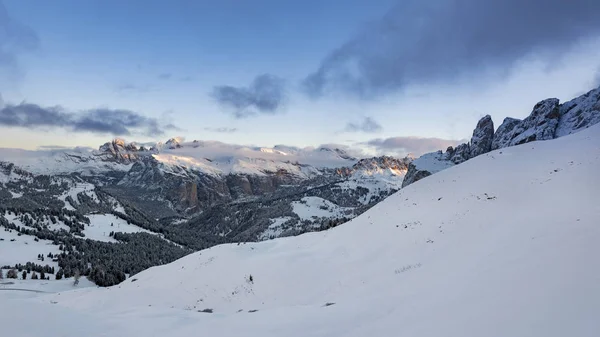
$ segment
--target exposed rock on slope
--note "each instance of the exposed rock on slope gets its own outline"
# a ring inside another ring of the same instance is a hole
[[[565,103],[560,106],[560,113],[559,124],[556,130],[555,137],[561,137],[576,132],[600,122],[600,87],[575,99]]]
[[[505,127],[497,131],[493,136],[494,140],[492,146],[492,150],[521,144],[538,140],[547,140],[555,138],[555,132],[559,123],[559,100],[554,98],[542,101],[536,104],[531,115],[518,123],[513,120],[507,121],[513,127]],[[488,151],[482,153],[490,152]]]
[[[493,137],[494,137],[494,125],[492,119],[490,115],[485,115],[478,123],[474,131],[471,139],[470,148],[470,153],[469,158],[472,158],[481,154],[489,152],[491,150]]]
[[[494,126],[491,118],[488,114],[480,120],[475,129],[470,143],[458,145],[456,149],[449,147],[445,153],[439,152],[427,154],[416,160],[411,164],[405,177],[402,186],[406,186],[440,170],[465,161],[485,153],[498,149],[534,141],[552,139],[576,132],[600,122],[600,87],[581,96],[563,104],[559,104],[559,100],[555,98],[546,99],[536,104],[531,114],[523,120],[507,117],[494,133]]]

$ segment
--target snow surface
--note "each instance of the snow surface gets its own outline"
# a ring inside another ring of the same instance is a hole
[[[600,269],[596,258],[600,255],[600,174],[600,125],[563,138],[507,148],[477,157],[412,184],[348,223],[331,230],[251,244],[217,246],[185,257],[170,264],[149,269],[118,285],[107,289],[83,289],[27,299],[5,299],[0,291],[0,324],[9,335],[53,336],[59,331],[64,336],[188,336],[200,334],[210,336],[412,336],[561,337],[565,336],[596,337],[600,328]],[[46,317],[45,324],[29,324],[32,317]],[[212,308],[213,313],[197,312]]]
[[[427,171],[433,174],[446,169],[450,167],[454,166],[454,163],[444,158],[445,155],[440,151],[425,154],[411,162],[416,166],[418,170],[422,170]]]
[[[165,165],[167,170],[169,166],[178,166],[195,169],[206,174],[244,174],[263,175],[267,172],[275,172],[282,169],[294,174],[309,177],[319,172],[314,168],[330,168],[351,166],[358,160],[344,151],[346,150],[324,146],[317,148],[309,147],[305,148],[281,147],[288,151],[273,148],[255,147],[227,144],[215,141],[200,141],[183,143],[183,139],[173,139],[164,144],[159,143],[154,146],[160,153],[144,152],[140,154],[151,155],[157,160]],[[112,154],[88,148],[62,149],[56,150],[39,150],[35,151],[6,148],[0,148],[0,157],[1,161],[11,162],[28,171],[35,174],[68,174],[74,172],[78,172],[84,175],[92,175],[108,171],[128,171],[134,164],[125,164],[119,163],[111,158]],[[7,178],[0,175],[0,183]],[[124,144],[124,140],[115,140],[120,144]]]
[[[86,238],[99,241],[110,242],[116,242],[118,241],[109,236],[111,231],[118,232],[129,233],[146,232],[144,233],[156,234],[145,229],[135,225],[129,224],[124,220],[112,214],[92,214],[87,216],[90,220],[90,224],[85,226],[83,232]]]
[[[0,148],[0,161],[11,162],[23,169],[34,174],[69,174],[73,172],[77,172],[86,175],[92,175],[103,172],[116,170],[117,171],[127,171],[131,168],[132,164],[122,164],[115,162],[103,161],[98,158],[99,151],[84,148],[80,148],[65,150],[39,150],[35,151],[9,148]]]
[[[301,220],[312,220],[316,218],[321,218],[325,217],[328,218],[344,216],[346,211],[352,211],[352,208],[341,207],[325,199],[318,197],[304,197],[299,201],[292,202],[293,212],[299,216]]]
[[[285,228],[283,228],[283,224],[288,221],[292,219],[292,217],[281,217],[277,218],[271,219],[271,223],[267,229],[260,235],[259,239],[262,240],[266,240],[271,238],[272,237],[279,237],[285,230]]]
[[[53,262],[51,258],[47,258],[48,253],[57,254],[61,254],[58,246],[52,244],[52,241],[48,240],[41,240],[35,241],[35,236],[26,235],[22,234],[20,237],[16,230],[6,231],[4,227],[0,227],[0,239],[5,239],[0,241],[0,267],[7,265],[13,266],[18,263],[25,264],[28,262],[35,262],[36,264],[53,266],[58,269],[58,262]],[[38,261],[37,258],[38,254],[44,254],[44,261]],[[10,241],[14,239],[16,241]]]

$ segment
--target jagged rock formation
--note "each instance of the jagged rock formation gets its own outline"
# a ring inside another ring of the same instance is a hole
[[[404,179],[402,186],[406,186],[443,169],[497,149],[508,147],[535,141],[552,139],[573,133],[600,122],[600,87],[561,105],[558,99],[552,98],[541,101],[535,105],[531,114],[523,120],[507,117],[494,133],[492,118],[488,114],[479,121],[474,131],[470,144],[461,144],[455,148],[449,147],[445,154],[440,151],[424,155],[412,162]]]
[[[479,120],[475,129],[472,136],[469,148],[469,158],[472,158],[481,154],[486,153],[490,151],[492,146],[492,142],[494,135],[494,125],[492,119],[490,115],[486,115],[486,116]]]
[[[471,152],[469,144],[465,143],[458,145],[454,150],[451,146],[447,150],[446,160],[447,159],[451,161],[455,164],[459,164],[469,159],[470,158],[470,154]]]
[[[96,153],[98,157],[105,161],[115,161],[119,163],[126,164],[134,162],[138,160],[140,156],[140,152],[143,153],[147,151],[144,147],[138,148],[135,143],[126,143],[123,139],[117,138],[99,147],[99,153]]]
[[[559,99],[552,98],[540,102],[536,104],[531,114],[523,120],[518,122],[514,119],[508,120],[509,126],[499,129],[493,136],[492,150],[521,144],[538,140],[547,140],[555,138],[555,134],[559,121],[560,114],[559,109]]]
[[[600,123],[600,87],[575,99],[565,103],[560,106],[560,113],[559,124],[554,135],[557,137],[561,137],[581,130],[597,123]]]

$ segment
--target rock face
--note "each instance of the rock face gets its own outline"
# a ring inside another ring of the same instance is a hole
[[[486,116],[479,120],[471,138],[469,159],[490,151],[492,146],[492,142],[494,135],[494,125],[492,119],[490,115],[486,115]]]
[[[538,140],[547,140],[555,138],[555,134],[559,123],[560,114],[559,103],[558,99],[552,98],[540,102],[536,104],[531,115],[518,123],[513,119],[507,121],[511,124],[498,130],[494,136],[492,149],[496,149],[525,143]]]
[[[426,154],[411,162],[402,184],[402,188],[430,175],[454,165],[454,163],[448,159],[448,153],[443,153],[441,150],[436,152]]]
[[[134,143],[127,143],[122,139],[117,138],[99,147],[99,156],[104,160],[111,161],[115,161],[120,163],[127,164],[131,163],[139,159],[140,152],[146,152],[142,151],[143,147],[139,150]]]
[[[554,135],[557,137],[561,137],[578,131],[600,122],[600,87],[570,101],[565,103],[560,106],[560,113],[559,124]]]
[[[491,149],[495,150],[499,148],[504,144],[509,144],[511,140],[512,135],[514,134],[514,130],[518,125],[522,123],[522,121],[518,119],[507,117],[499,127],[494,136]]]
[[[446,156],[448,160],[449,160],[455,164],[459,164],[469,159],[470,157],[471,150],[469,144],[465,143],[458,145],[456,148],[446,152],[447,154]]]
[[[499,149],[535,141],[552,139],[576,132],[600,122],[600,87],[561,105],[557,98],[546,99],[536,104],[531,114],[523,120],[507,117],[494,133],[494,127],[490,115],[486,116],[479,121],[474,131],[470,144],[461,144],[455,148],[449,147],[445,154],[440,151],[424,155],[411,163],[402,185],[404,187],[440,170],[463,162],[480,155]],[[432,166],[432,158],[438,161]]]

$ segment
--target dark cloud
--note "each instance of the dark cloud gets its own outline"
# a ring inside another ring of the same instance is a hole
[[[18,56],[22,53],[34,51],[39,48],[40,42],[38,35],[29,27],[13,19],[8,12],[2,1],[0,0],[0,70],[5,70],[13,74],[17,72],[18,68]]]
[[[86,132],[117,135],[143,134],[148,136],[163,135],[164,131],[170,129],[169,125],[163,126],[156,119],[143,116],[130,110],[116,110],[104,108],[87,110],[79,113],[66,112],[62,107],[42,107],[36,104],[22,103],[17,105],[7,104],[0,108],[0,126],[9,127],[19,127],[32,129],[45,128],[64,128],[76,132]]]
[[[346,132],[357,132],[372,133],[376,133],[382,131],[383,127],[373,119],[370,117],[366,117],[360,124],[349,122],[346,126],[344,130]]]
[[[238,129],[236,128],[229,128],[225,127],[213,128],[207,127],[203,129],[205,130],[205,131],[221,133],[233,133],[238,131]]]
[[[380,153],[390,153],[399,154],[404,156],[410,153],[416,156],[419,156],[425,153],[434,152],[438,150],[446,150],[448,146],[455,146],[467,141],[465,140],[451,140],[436,138],[427,138],[410,136],[408,137],[395,137],[383,139],[375,139],[360,144],[373,148]]]
[[[285,81],[280,78],[273,75],[264,74],[256,77],[248,87],[218,86],[214,86],[211,96],[216,100],[218,104],[227,109],[232,113],[235,118],[243,118],[259,114],[277,114],[285,99]]]
[[[327,55],[317,70],[306,78],[303,83],[308,93],[317,97],[327,92],[341,90],[367,97],[400,89],[410,84],[427,84],[433,82],[451,80],[463,75],[473,75],[489,70],[503,74],[509,71],[511,66],[524,57],[534,54],[547,62],[555,61],[583,38],[598,36],[600,32],[600,0],[496,0],[492,1],[470,0],[404,0],[389,11],[385,16]]]
[[[158,75],[158,79],[163,80],[168,80],[172,78],[173,76],[173,74],[169,73],[162,73]]]

